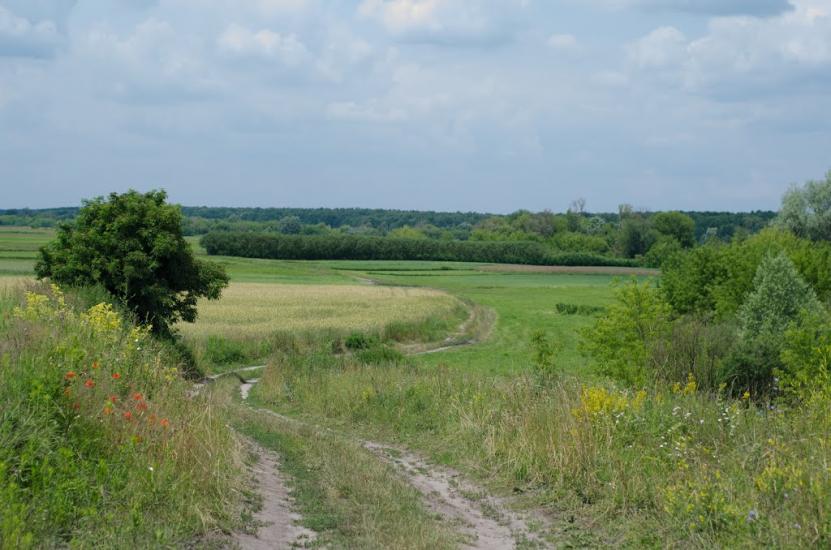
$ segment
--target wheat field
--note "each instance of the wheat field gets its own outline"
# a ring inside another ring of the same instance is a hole
[[[448,315],[460,305],[458,299],[439,291],[428,289],[362,285],[310,285],[231,283],[218,301],[199,301],[199,317],[195,324],[182,323],[179,327],[183,335],[189,338],[213,336],[261,337],[278,332],[303,332],[328,330],[341,331],[368,331],[380,329],[392,322],[417,322],[433,316]]]

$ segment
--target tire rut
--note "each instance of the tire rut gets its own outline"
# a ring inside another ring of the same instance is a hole
[[[357,439],[359,443],[368,451],[391,466],[413,487],[420,492],[427,507],[457,528],[464,538],[463,547],[472,549],[503,550],[518,548],[546,548],[551,546],[532,528],[533,524],[543,525],[547,523],[542,517],[526,518],[510,510],[505,500],[492,495],[453,469],[434,465],[415,453],[405,449],[371,441]],[[254,411],[268,415],[286,423],[307,426],[318,430],[343,436],[355,440],[352,436],[281,414],[269,409],[251,407]],[[247,381],[240,386],[241,397],[245,400],[257,379]]]

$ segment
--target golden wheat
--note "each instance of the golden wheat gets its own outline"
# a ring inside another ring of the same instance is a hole
[[[193,324],[182,323],[179,328],[186,337],[193,337],[241,335],[248,337],[259,337],[282,331],[301,332],[324,330],[347,331],[365,331],[381,329],[392,321],[419,321],[435,315],[449,314],[459,305],[459,301],[450,295],[430,289],[377,286],[339,285],[307,285],[240,283],[232,283],[224,292],[220,301],[199,301],[199,319]]]

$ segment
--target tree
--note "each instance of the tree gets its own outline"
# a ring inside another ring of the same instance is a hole
[[[793,186],[783,197],[781,209],[775,223],[792,231],[798,236],[816,241],[822,240],[831,241],[831,170],[826,174],[825,181],[809,181],[803,187]]]
[[[300,219],[296,216],[287,216],[280,219],[278,223],[278,229],[281,233],[286,234],[299,234],[303,229],[303,225]]]
[[[750,339],[766,334],[781,335],[788,325],[799,318],[803,311],[820,314],[823,308],[811,286],[803,280],[793,263],[783,251],[775,255],[769,254],[759,265],[753,282],[754,288],[737,312],[743,337]]]
[[[655,230],[663,236],[674,238],[683,248],[691,248],[695,243],[695,223],[692,218],[680,212],[674,211],[672,212],[662,212],[655,214],[652,220]]]
[[[48,278],[59,284],[71,286],[102,286],[134,313],[139,322],[150,326],[156,335],[169,336],[172,332],[171,326],[180,320],[192,323],[197,317],[197,298],[218,299],[229,278],[220,265],[196,259],[182,233],[182,215],[179,206],[166,204],[166,192],[159,190],[142,194],[131,190],[123,194],[111,193],[108,199],[101,197],[85,202],[74,222],[60,226],[55,240],[40,249],[35,270],[38,278]]]
[[[753,394],[766,395],[775,388],[774,374],[783,369],[782,353],[785,341],[784,335],[787,329],[799,329],[801,321],[824,315],[824,310],[813,289],[802,279],[793,263],[783,251],[776,254],[768,254],[759,265],[753,281],[754,288],[739,309],[737,315],[739,323],[739,342],[724,361],[725,375],[735,390],[749,389]]]

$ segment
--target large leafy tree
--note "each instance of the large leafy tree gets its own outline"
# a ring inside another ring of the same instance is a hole
[[[816,241],[826,240],[831,242],[831,170],[826,175],[825,180],[809,181],[802,187],[794,186],[783,197],[781,209],[775,223],[793,231],[796,235]]]
[[[178,206],[167,204],[165,191],[153,191],[143,194],[132,190],[122,194],[113,193],[107,198],[100,197],[85,202],[75,221],[60,227],[55,240],[40,250],[35,270],[39,278],[49,278],[59,284],[74,286],[101,285],[134,313],[138,321],[151,326],[157,335],[170,335],[172,325],[180,320],[192,322],[197,318],[197,298],[217,299],[229,280],[221,266],[196,259],[182,233],[182,215]]]
[[[655,229],[663,236],[674,238],[683,248],[691,248],[695,243],[695,221],[690,217],[680,212],[674,211],[662,212],[655,214],[652,220]]]

